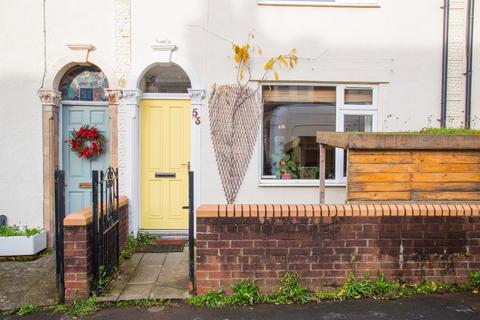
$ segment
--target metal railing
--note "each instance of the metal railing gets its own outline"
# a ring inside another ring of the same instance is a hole
[[[59,303],[64,303],[65,299],[64,263],[64,229],[65,207],[65,175],[63,170],[56,169],[54,173],[55,189],[55,244],[56,266],[56,286]]]
[[[195,221],[194,216],[194,172],[189,171],[189,275],[193,288],[194,293],[196,291],[195,278],[195,249],[194,226]]]
[[[118,267],[120,254],[119,225],[119,198],[118,175],[118,169],[110,168],[104,171],[92,170],[92,206],[93,222],[92,226],[93,240],[93,257],[92,261],[93,267],[93,273],[92,290],[97,293],[101,291],[107,282],[113,275]]]

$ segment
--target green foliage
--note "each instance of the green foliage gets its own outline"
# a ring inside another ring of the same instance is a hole
[[[339,289],[328,291],[322,291],[315,293],[318,300],[335,300],[358,299],[392,299],[409,296],[418,295],[422,295],[440,293],[455,292],[463,289],[462,286],[442,282],[432,281],[426,281],[416,284],[402,284],[397,281],[387,281],[382,273],[379,273],[374,281],[370,280],[367,272],[362,280],[357,280],[353,274],[350,274],[345,284]]]
[[[350,274],[346,282],[343,286],[339,293],[340,296],[344,299],[350,299],[355,298],[353,299],[364,298],[372,298],[374,291],[374,285],[370,282],[368,274],[365,274],[364,279],[358,281],[353,274]]]
[[[315,293],[315,296],[318,301],[326,301],[337,300],[339,297],[339,291],[337,288],[336,290],[324,291],[319,291]]]
[[[472,289],[474,293],[479,293],[480,287],[480,272],[471,272],[469,275],[469,279],[468,286]]]
[[[261,297],[260,292],[258,287],[255,283],[253,279],[247,279],[249,280],[239,282],[233,285],[232,284],[233,294],[225,298],[226,304],[235,305],[241,305],[245,306],[247,305],[251,305],[261,302]]]
[[[69,310],[67,305],[62,304],[58,304],[54,306],[52,311],[54,314],[61,313],[63,314],[68,313]]]
[[[469,129],[461,128],[424,128],[419,132],[420,134],[441,135],[480,135],[480,130]]]
[[[101,265],[98,269],[99,274],[98,281],[98,286],[101,291],[105,289],[108,285],[110,281],[111,280],[107,277],[106,272],[105,266]]]
[[[98,310],[100,308],[96,301],[96,297],[95,295],[87,299],[83,300],[74,301],[70,307],[68,313],[72,315],[74,317],[80,317],[88,315],[93,313]]]
[[[212,308],[216,308],[221,307],[225,305],[225,295],[223,291],[221,290],[217,290],[215,291],[211,291],[199,296],[192,296],[187,298],[187,303],[188,303],[194,306],[204,306]]]
[[[22,236],[26,236],[29,237],[40,233],[42,230],[41,228],[29,227],[25,226],[22,228],[16,225],[12,225],[14,226],[0,226],[0,237]]]
[[[299,178],[299,171],[296,160],[295,159],[292,154],[285,154],[280,162],[279,169],[280,173],[284,173],[290,175],[292,179],[296,179]],[[281,163],[284,162],[286,166],[282,167]]]
[[[139,247],[146,246],[150,244],[156,238],[155,235],[154,235],[147,233],[138,233],[136,239],[133,235],[129,235],[124,249],[123,250],[120,254],[120,258],[121,260],[130,259],[133,254],[134,254],[136,249]]]
[[[311,301],[311,297],[307,288],[301,286],[300,282],[300,278],[298,274],[294,274],[286,273],[281,277],[280,281],[281,285],[279,289],[274,293],[270,297],[271,301],[276,304],[290,304],[295,303],[300,304],[304,304]]]
[[[24,316],[29,315],[33,313],[40,311],[40,308],[37,306],[30,304],[25,304],[21,306],[16,313],[16,315],[20,316]]]

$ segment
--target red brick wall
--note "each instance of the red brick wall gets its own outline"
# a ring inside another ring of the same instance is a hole
[[[65,276],[65,299],[68,302],[85,298],[90,295],[92,271],[93,238],[92,225],[92,215],[90,209],[85,209],[72,213],[64,219],[64,244],[65,252],[64,256]],[[127,240],[129,228],[129,221],[128,200],[122,197],[120,201],[119,214],[119,229],[120,251],[124,248]]]
[[[119,210],[119,234],[120,250],[123,250],[126,244],[129,233],[129,220],[128,207],[128,203],[126,203],[126,204],[120,207]]]
[[[326,287],[342,285],[350,271],[361,277],[367,271],[374,276],[378,270],[382,272],[390,279],[398,279],[404,281],[419,281],[425,279],[436,279],[452,282],[463,281],[470,271],[480,270],[480,217],[423,216],[345,217],[252,217],[248,218],[234,217],[207,217],[205,213],[197,218],[196,265],[196,277],[198,293],[221,288],[229,291],[232,282],[251,277],[256,280],[262,291],[267,292],[279,286],[279,277],[286,272],[298,272],[302,278],[303,284],[314,290]]]
[[[92,258],[92,225],[89,224],[85,226],[70,226],[65,228],[64,237],[64,244],[65,254],[64,258],[65,286],[65,299],[68,301],[88,297],[90,293],[90,282]]]

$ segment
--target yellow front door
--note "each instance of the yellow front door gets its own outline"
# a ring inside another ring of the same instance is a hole
[[[191,109],[189,100],[142,100],[141,107],[141,229],[188,229],[188,224],[188,171],[188,166],[190,159],[190,121]]]

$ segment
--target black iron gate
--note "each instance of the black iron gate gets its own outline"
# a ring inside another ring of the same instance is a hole
[[[194,172],[189,171],[189,277],[192,284],[192,289],[194,293],[196,291],[195,278],[195,250],[194,225],[195,221],[194,216]]]
[[[56,283],[58,299],[60,303],[64,303],[65,297],[64,268],[64,229],[65,207],[65,175],[63,170],[56,169],[54,173],[55,187],[55,243],[56,265]]]
[[[104,289],[105,284],[113,275],[119,264],[120,249],[119,236],[119,210],[118,169],[110,168],[104,171],[92,171],[92,204],[93,222],[92,226],[93,244],[93,255],[92,259],[93,265],[93,273],[92,290],[97,293]]]

